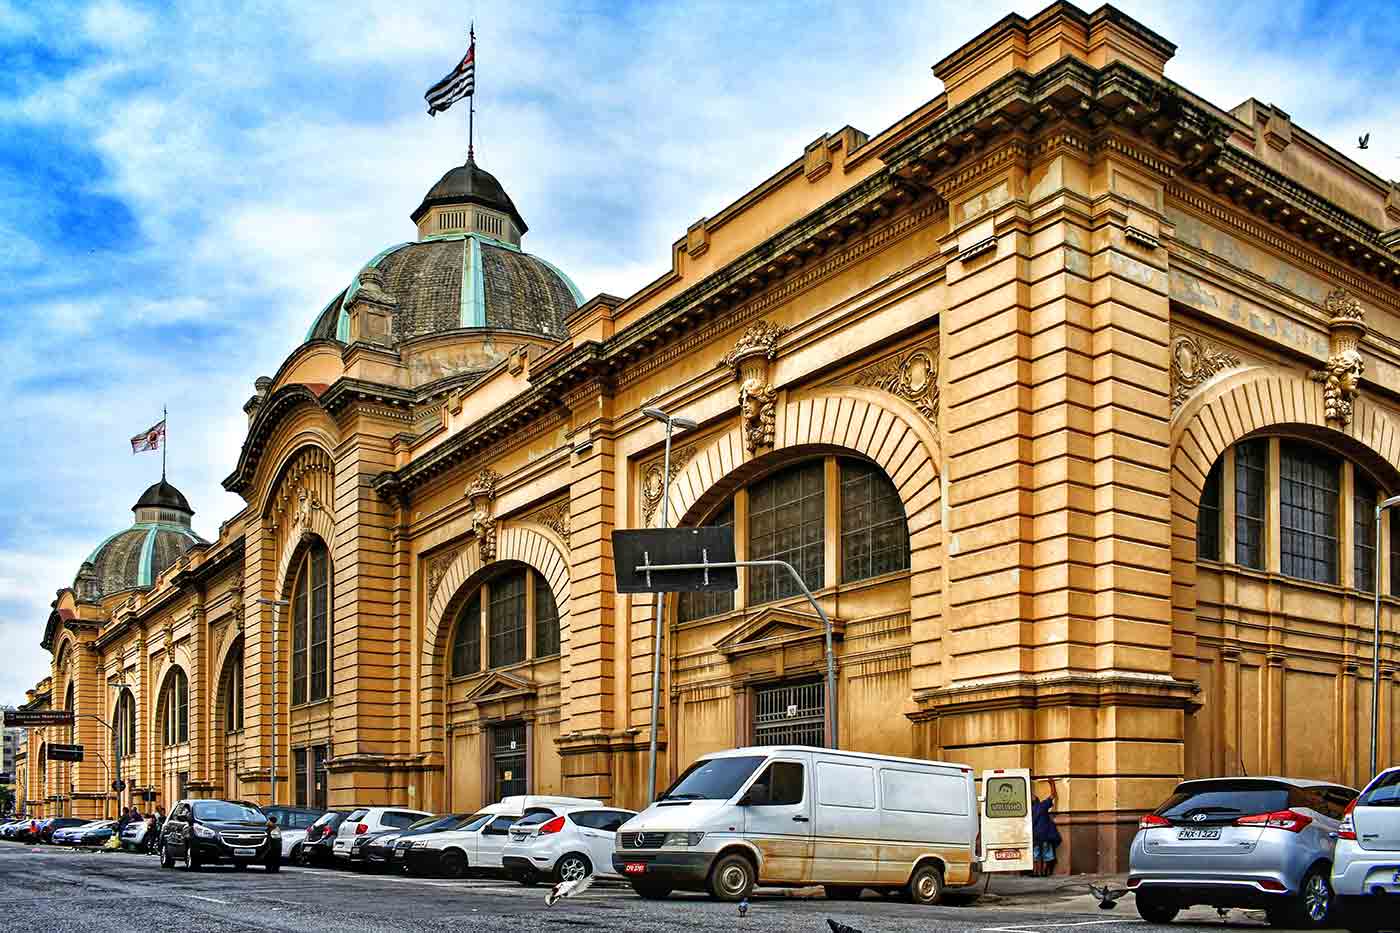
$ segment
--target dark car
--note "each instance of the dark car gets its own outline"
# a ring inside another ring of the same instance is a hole
[[[368,866],[377,868],[390,867],[397,869],[403,869],[403,859],[401,855],[396,861],[394,854],[398,849],[398,841],[455,829],[469,821],[474,814],[467,813],[424,818],[412,824],[406,829],[374,834],[372,840],[364,846],[365,861]]]
[[[252,864],[262,865],[269,872],[279,871],[281,863],[281,832],[256,806],[215,799],[179,800],[166,820],[159,839],[161,868],[172,868],[179,859],[189,871],[207,864],[232,864],[239,868]]]
[[[328,810],[307,829],[305,838],[299,851],[299,860],[302,864],[319,865],[327,865],[333,862],[332,848],[340,826],[352,810],[351,808]]]
[[[56,817],[40,821],[38,832],[38,841],[45,843],[52,843],[54,832],[60,829],[64,829],[87,824],[91,820],[69,817]]]

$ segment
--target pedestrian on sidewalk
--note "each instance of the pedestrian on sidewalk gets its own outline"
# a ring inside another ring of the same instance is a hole
[[[1047,778],[1050,792],[1047,798],[1033,798],[1032,809],[1032,818],[1034,870],[1033,874],[1038,877],[1047,877],[1054,874],[1057,856],[1056,851],[1062,840],[1061,836],[1051,812],[1054,808],[1058,797],[1057,785],[1054,778]]]

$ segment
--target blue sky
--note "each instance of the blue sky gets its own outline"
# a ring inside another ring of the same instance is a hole
[[[336,2],[143,4],[132,0],[0,2],[0,263],[6,280],[0,385],[9,406],[0,475],[0,703],[18,702],[49,665],[38,645],[49,604],[96,542],[129,523],[131,502],[159,475],[158,455],[131,456],[126,440],[170,410],[170,477],[192,500],[196,529],[207,537],[242,504],[218,485],[234,464],[246,422],[241,407],[257,375],[273,373],[318,310],[382,247],[414,236],[408,216],[430,184],[465,155],[465,112],[426,117],[420,94],[461,56],[468,18],[478,26],[478,157],[504,183],[531,227],[524,245],[568,271],[585,293],[629,293],[667,268],[672,240],[795,157],[812,138],[850,123],[873,134],[940,91],[928,67],[1006,12],[1034,13],[1043,3],[975,4],[960,2],[735,3]],[[1400,176],[1400,6],[1391,4],[1124,2],[1118,5],[1179,45],[1168,75],[1223,107],[1257,96],[1385,177]],[[1372,131],[1372,150],[1357,153],[1354,138]]]

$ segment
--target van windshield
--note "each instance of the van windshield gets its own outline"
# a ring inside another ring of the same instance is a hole
[[[725,800],[733,796],[743,784],[766,759],[762,756],[741,756],[698,760],[687,769],[659,799],[664,800],[691,800],[712,799]]]

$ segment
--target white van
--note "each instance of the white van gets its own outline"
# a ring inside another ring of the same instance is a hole
[[[737,749],[705,756],[690,766],[656,802],[618,829],[612,865],[645,898],[661,898],[675,889],[707,890],[721,900],[737,901],[748,896],[755,885],[824,885],[829,898],[858,898],[864,888],[904,891],[916,903],[937,904],[947,886],[973,885],[980,870],[977,793],[970,766],[801,746],[767,746]]]
[[[502,852],[509,838],[509,828],[523,816],[534,813],[556,814],[567,808],[603,806],[599,800],[556,796],[521,795],[505,797],[498,803],[485,806],[467,823],[459,829],[399,840],[391,856],[391,862],[413,872],[434,873],[459,878],[470,870],[498,870],[502,868]]]

